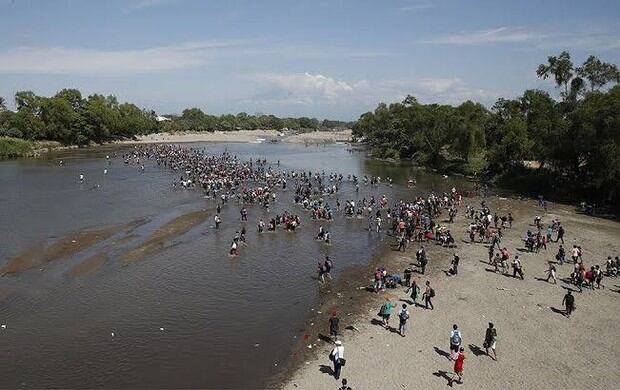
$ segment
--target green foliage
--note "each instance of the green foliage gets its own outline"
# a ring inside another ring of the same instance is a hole
[[[0,158],[11,158],[31,156],[33,152],[33,147],[32,143],[21,139],[9,137],[0,137]]]
[[[180,116],[169,116],[167,121],[157,122],[155,113],[143,110],[131,103],[119,103],[116,97],[96,94],[84,98],[78,89],[63,89],[51,97],[38,96],[31,91],[20,91],[15,94],[16,113],[6,109],[6,100],[0,97],[0,134],[33,141],[44,140],[56,141],[66,145],[87,145],[93,142],[98,144],[121,139],[131,139],[138,135],[160,132],[172,132],[189,131],[194,132],[211,131],[226,131],[264,129],[288,129],[300,132],[351,128],[352,123],[329,120],[320,121],[315,118],[279,118],[273,115],[256,114],[252,115],[242,112],[236,115],[228,114],[217,116],[207,114],[198,108],[186,108]]]
[[[252,115],[242,112],[236,115],[226,114],[219,116],[208,115],[198,108],[190,108],[184,110],[180,116],[173,116],[169,117],[170,121],[160,122],[161,131],[170,132],[189,131],[193,132],[214,131],[230,131],[245,130],[268,129],[278,130],[287,129],[302,132],[322,130],[324,131],[351,128],[352,123],[329,120],[325,120],[320,123],[318,119],[305,117],[297,118],[279,118],[273,115],[268,115],[260,114]]]
[[[353,136],[368,143],[374,156],[384,157],[396,150],[400,156],[434,168],[470,174],[483,174],[488,178],[511,178],[508,182],[520,186],[535,185],[537,191],[551,191],[568,193],[618,204],[620,196],[620,86],[614,85],[620,78],[616,65],[604,63],[591,55],[580,67],[574,68],[568,51],[549,58],[547,63],[539,66],[537,73],[540,78],[553,78],[561,90],[562,101],[556,101],[548,93],[538,90],[528,90],[515,99],[499,99],[490,110],[479,104],[468,101],[456,107],[433,104],[423,105],[410,95],[401,103],[379,104],[374,111],[362,114],[353,128]],[[535,170],[526,166],[532,160]],[[607,92],[600,89],[612,85]]]

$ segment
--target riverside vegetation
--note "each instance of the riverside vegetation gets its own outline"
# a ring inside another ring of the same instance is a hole
[[[519,97],[512,99],[499,98],[490,110],[478,103],[467,101],[456,107],[436,104],[420,104],[413,96],[408,96],[401,102],[387,105],[382,103],[372,112],[364,113],[353,127],[353,136],[368,143],[375,157],[412,160],[417,164],[445,171],[474,175],[485,180],[496,180],[507,186],[539,194],[543,193],[570,199],[585,199],[619,205],[620,183],[620,85],[620,74],[616,65],[605,63],[591,55],[581,66],[575,67],[568,52],[563,52],[558,56],[548,57],[548,61],[538,67],[537,74],[541,79],[552,78],[560,90],[560,99],[556,100],[545,91],[528,89]]]
[[[14,95],[16,112],[6,109],[6,100],[0,97],[0,137],[4,138],[0,145],[0,157],[11,157],[29,155],[28,142],[19,142],[22,148],[14,149],[18,141],[5,139],[7,137],[29,141],[56,141],[63,145],[77,145],[100,144],[112,141],[128,139],[151,133],[184,131],[201,132],[265,129],[290,129],[299,132],[350,128],[352,123],[303,117],[297,118],[280,118],[272,115],[240,113],[236,115],[228,114],[219,116],[209,115],[197,108],[189,108],[184,110],[181,115],[171,115],[158,122],[156,112],[142,109],[131,103],[120,103],[116,97],[96,94],[84,98],[78,89],[64,89],[51,97],[38,96],[31,91],[19,91]],[[14,153],[15,149],[24,153]]]

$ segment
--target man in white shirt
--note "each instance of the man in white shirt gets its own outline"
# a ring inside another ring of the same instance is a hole
[[[462,335],[456,324],[453,325],[453,330],[451,331],[450,340],[450,345],[451,357],[453,360],[455,355],[458,355],[459,349],[462,343]]]
[[[334,378],[339,379],[341,371],[342,365],[343,367],[345,363],[344,356],[344,349],[341,340],[335,341],[335,345],[334,349],[330,352],[330,358],[334,365]]]

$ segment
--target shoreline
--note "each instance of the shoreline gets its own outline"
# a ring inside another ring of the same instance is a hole
[[[328,131],[316,131],[305,133],[299,133],[288,131],[282,132],[275,130],[237,130],[235,131],[195,132],[155,133],[139,136],[135,139],[120,140],[102,144],[96,144],[84,146],[72,145],[64,146],[55,141],[33,141],[17,140],[29,145],[29,150],[19,155],[13,155],[0,158],[1,161],[24,158],[38,158],[43,157],[51,153],[77,149],[92,150],[118,145],[158,144],[167,143],[175,144],[180,143],[267,143],[271,142],[295,144],[317,145],[343,143],[352,143],[352,130]]]
[[[137,137],[137,140],[126,140],[114,142],[117,144],[146,144],[169,143],[221,142],[258,143],[275,141],[280,142],[298,144],[318,144],[342,142],[350,142],[352,130],[332,131],[318,131],[296,134],[298,133],[288,131],[282,132],[275,130],[239,130],[235,131],[195,132],[161,133],[155,133]]]
[[[598,340],[614,340],[618,336],[613,325],[618,306],[617,291],[609,291],[620,283],[611,277],[602,280],[609,288],[577,294],[577,314],[569,320],[553,311],[560,309],[565,284],[558,280],[558,286],[542,281],[547,262],[555,255],[557,244],[553,243],[548,250],[540,253],[522,253],[518,249],[522,244],[520,238],[529,227],[534,215],[540,213],[534,200],[492,197],[486,201],[501,213],[511,209],[517,220],[502,241],[512,255],[519,254],[524,263],[525,281],[487,271],[487,248],[481,244],[463,243],[465,218],[460,214],[452,226],[458,247],[454,249],[443,248],[431,242],[424,244],[430,259],[425,276],[414,273],[422,284],[428,279],[438,292],[435,311],[429,311],[409,305],[410,316],[408,336],[403,338],[374,324],[375,314],[388,293],[399,306],[408,299],[402,287],[376,294],[358,288],[368,285],[372,271],[379,265],[384,265],[391,272],[401,273],[405,266],[416,260],[414,254],[421,244],[413,242],[404,254],[385,248],[367,265],[346,270],[326,294],[322,293],[320,302],[306,323],[307,340],[298,341],[286,371],[272,381],[272,387],[287,389],[333,389],[341,384],[330,375],[331,363],[326,357],[333,346],[319,337],[328,334],[328,319],[332,309],[337,308],[347,364],[342,374],[353,388],[442,388],[446,386],[446,378],[452,371],[452,364],[440,354],[448,350],[447,342],[452,323],[458,323],[463,332],[466,350],[466,381],[478,388],[495,388],[501,385],[535,387],[587,387],[588,383],[607,387],[618,380],[613,370],[614,347]],[[602,264],[607,255],[617,255],[620,246],[610,239],[620,234],[620,225],[617,221],[577,214],[571,205],[554,204],[543,220],[559,217],[568,230],[567,251],[572,243],[584,245],[586,265]],[[487,321],[496,323],[500,337],[497,363],[480,352]],[[448,276],[446,272],[453,252],[458,252],[462,260],[458,276]],[[565,278],[572,269],[572,263],[558,268],[558,279]],[[479,203],[481,197],[463,198],[463,205]],[[594,237],[583,236],[581,231],[585,225]],[[386,247],[391,245],[393,237],[386,237]],[[304,353],[298,358],[293,354],[300,349]],[[391,326],[397,326],[398,319],[392,318]],[[595,367],[588,363],[594,360],[600,365]],[[591,324],[593,314],[599,320]],[[549,337],[546,331],[557,330]],[[587,375],[591,369],[598,375]],[[549,369],[558,375],[549,375]]]

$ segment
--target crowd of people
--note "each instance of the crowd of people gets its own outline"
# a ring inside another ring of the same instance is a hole
[[[391,236],[394,250],[407,253],[410,246],[416,245],[415,262],[401,271],[389,271],[383,266],[375,268],[371,290],[378,294],[389,289],[404,287],[404,293],[411,298],[398,309],[398,329],[390,328],[390,317],[398,305],[387,298],[378,311],[382,326],[393,330],[402,337],[406,336],[412,308],[418,307],[434,311],[433,299],[437,293],[429,280],[422,282],[415,274],[426,275],[430,258],[425,247],[432,244],[446,248],[457,248],[462,242],[457,243],[453,233],[455,223],[467,224],[467,236],[461,241],[466,245],[484,245],[488,247],[488,263],[493,267],[492,271],[523,280],[526,275],[523,261],[519,254],[512,254],[502,242],[505,233],[513,227],[514,218],[511,212],[502,213],[495,211],[483,200],[477,205],[469,204],[459,213],[463,200],[461,193],[455,188],[442,193],[433,192],[407,200],[393,200],[386,196],[360,196],[360,181],[356,175],[306,171],[288,171],[272,167],[265,159],[243,161],[227,152],[217,156],[209,155],[200,150],[175,146],[160,145],[139,147],[123,158],[126,163],[142,164],[140,160],[151,159],[158,165],[178,172],[173,186],[177,188],[202,190],[205,197],[217,202],[217,212],[214,217],[215,229],[222,223],[220,210],[234,199],[240,207],[240,228],[233,237],[229,254],[236,257],[246,241],[246,223],[253,219],[248,208],[253,204],[270,212],[270,207],[278,201],[278,192],[286,191],[289,182],[293,183],[294,192],[292,205],[312,220],[321,221],[315,239],[327,245],[331,245],[331,233],[326,227],[332,223],[367,218],[367,232]],[[549,250],[552,244],[558,244],[556,259],[549,261],[545,281],[554,283],[558,282],[558,268],[568,262],[564,246],[565,228],[557,218],[545,223],[542,216],[537,216],[523,238],[524,248],[515,248],[522,252],[536,253]],[[603,277],[616,277],[620,270],[620,261],[610,256],[605,264],[586,264],[582,247],[576,244],[570,251],[573,269],[563,281],[575,285],[579,290],[603,288]],[[258,233],[275,232],[278,227],[293,233],[301,225],[302,217],[296,212],[284,211],[265,221],[259,217],[256,222]],[[340,331],[340,320],[335,313],[329,318],[329,331],[334,347],[329,356],[333,364],[334,377],[338,380],[346,363]],[[450,335],[450,358],[454,363],[454,377],[449,380],[462,384],[465,355],[462,342],[463,334],[455,324]],[[483,344],[487,355],[497,361],[497,329],[493,323],[488,323]],[[327,255],[317,266],[317,279],[322,285],[332,279],[333,260]],[[364,176],[361,183],[376,190],[382,185],[392,186],[392,178]],[[563,300],[567,317],[573,314],[576,300],[569,289]],[[448,275],[457,278],[461,257],[458,252],[453,252]],[[352,186],[356,196],[341,203],[340,198],[343,186]],[[415,188],[414,178],[408,180],[408,188]],[[544,211],[548,208],[545,200],[538,202]],[[350,388],[344,378],[343,388]]]

